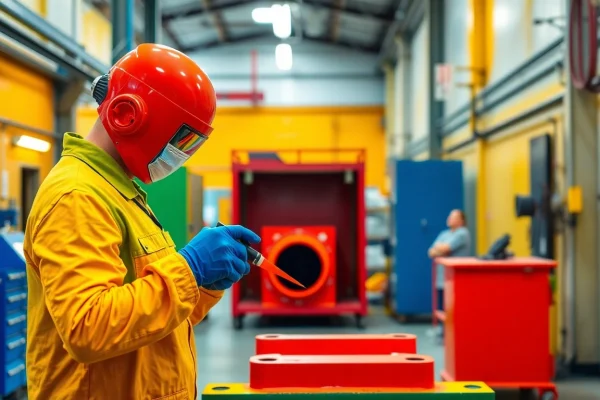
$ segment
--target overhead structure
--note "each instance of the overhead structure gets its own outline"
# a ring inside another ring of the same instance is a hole
[[[398,23],[397,17],[402,18],[404,14],[397,11],[408,7],[415,0],[383,0],[375,2],[358,2],[346,0],[317,0],[271,1],[263,2],[236,0],[192,0],[173,2],[169,0],[162,0],[162,24],[168,40],[174,43],[184,52],[194,52],[225,44],[272,38],[274,41],[289,40],[304,40],[314,42],[328,43],[373,53],[380,53],[381,45],[389,30]],[[283,18],[273,19],[267,16],[269,7],[282,13],[292,13],[292,27],[277,23]]]
[[[50,72],[47,67],[39,66],[38,70],[45,70],[46,74],[52,74],[56,78],[66,81],[72,78],[85,79],[91,82],[98,75],[104,72],[109,68],[92,56],[85,52],[84,48],[68,36],[17,0],[1,0],[0,5],[0,31],[24,46],[38,53],[58,66]],[[46,40],[46,42],[25,31],[16,27],[14,23],[10,22],[10,17]]]

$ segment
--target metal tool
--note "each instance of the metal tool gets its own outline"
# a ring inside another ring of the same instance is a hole
[[[248,262],[267,271],[283,278],[305,289],[305,286],[285,272],[278,267],[267,259],[259,252],[253,248],[248,243],[243,240],[238,241],[245,246],[247,250]],[[217,222],[216,227],[226,226],[220,222]]]

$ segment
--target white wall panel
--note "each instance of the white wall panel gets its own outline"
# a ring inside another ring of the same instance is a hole
[[[525,1],[521,0],[495,0],[493,13],[494,47],[493,67],[491,69],[490,82],[494,82],[513,70],[527,58],[527,29],[530,29],[532,22],[525,23],[526,12]]]
[[[469,66],[468,40],[467,33],[468,29],[467,24],[469,11],[468,0],[453,0],[445,2],[445,25],[444,44],[445,62],[455,66]],[[469,90],[464,88],[453,86],[452,90],[448,99],[444,104],[444,114],[449,115],[469,101]],[[454,72],[454,83],[468,82],[470,79],[469,73],[459,72]]]
[[[424,20],[418,28],[413,37],[411,45],[411,82],[410,95],[407,100],[411,104],[410,131],[413,140],[418,140],[427,137],[428,133],[429,109],[429,90],[430,80],[428,71],[429,59],[429,44],[427,20]]]

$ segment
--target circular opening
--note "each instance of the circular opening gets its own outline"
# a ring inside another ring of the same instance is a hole
[[[470,389],[481,389],[481,387],[477,385],[465,385],[465,388]]]
[[[279,336],[277,335],[266,335],[263,337],[268,338],[276,338]]]
[[[424,361],[424,359],[423,358],[413,357],[408,357],[410,358],[406,358],[406,360],[411,361]]]
[[[229,390],[231,388],[227,386],[216,386],[218,387],[213,387],[212,390],[219,391]]]
[[[309,288],[315,284],[319,279],[322,267],[319,255],[311,248],[302,244],[294,244],[281,251],[275,262],[277,266]],[[280,283],[288,289],[293,290],[303,290],[295,284],[277,276]]]
[[[403,334],[394,334],[393,337],[400,338],[404,338],[407,336]]]
[[[265,362],[273,362],[278,360],[275,358],[260,358],[257,360]]]
[[[291,234],[284,237],[273,245],[266,257],[273,261],[284,271],[302,283],[306,288],[298,287],[292,283],[280,278],[274,273],[269,273],[269,278],[273,286],[279,293],[283,294],[286,301],[290,298],[294,299],[307,298],[321,290],[327,282],[331,266],[328,252],[324,245],[311,235],[307,234]]]

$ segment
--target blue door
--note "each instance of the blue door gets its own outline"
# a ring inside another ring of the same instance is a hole
[[[439,233],[446,228],[446,219],[452,209],[463,209],[463,190],[462,163],[458,161],[431,160],[427,161],[407,161],[403,160],[396,163],[394,174],[394,193],[396,199],[393,212],[395,237],[394,265],[396,276],[395,298],[396,312],[403,315],[430,314],[432,309],[432,273],[431,262],[427,254],[428,249]]]

